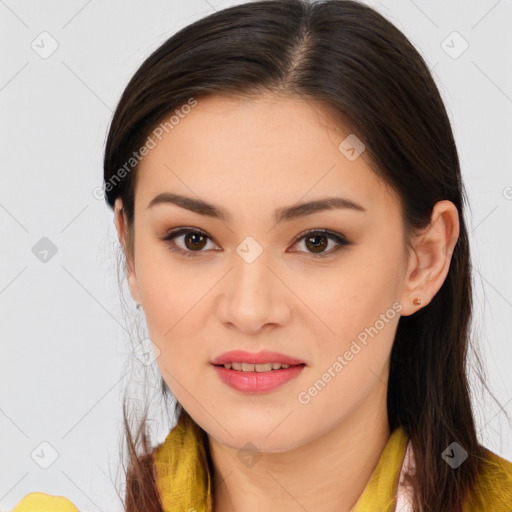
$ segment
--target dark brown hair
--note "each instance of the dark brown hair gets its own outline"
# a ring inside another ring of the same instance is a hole
[[[407,246],[416,230],[427,227],[434,204],[446,198],[458,208],[460,231],[445,282],[430,303],[412,315],[400,318],[391,354],[387,402],[390,430],[401,425],[412,441],[418,468],[413,480],[416,512],[462,511],[462,503],[475,481],[484,454],[477,438],[467,374],[472,295],[468,238],[463,212],[467,201],[461,180],[458,156],[449,119],[441,97],[425,61],[401,31],[370,7],[352,0],[333,0],[313,3],[303,0],[267,0],[247,3],[221,10],[193,23],[174,34],[145,60],[128,84],[115,111],[108,135],[104,160],[105,201],[113,208],[116,197],[121,197],[129,226],[126,251],[129,263],[133,255],[133,226],[137,163],[130,160],[134,152],[143,146],[155,127],[183,105],[217,93],[244,98],[268,92],[323,102],[342,126],[350,129],[366,146],[365,155],[375,173],[392,187],[401,201]],[[129,459],[125,505],[127,511],[161,511],[151,459],[152,451],[145,428],[146,414],[133,435],[123,407]],[[453,470],[440,455],[452,442],[458,442],[468,453],[467,461]],[[485,386],[480,358],[476,357],[478,375]],[[162,378],[162,393],[167,401],[170,393]],[[177,404],[178,415],[187,413]]]

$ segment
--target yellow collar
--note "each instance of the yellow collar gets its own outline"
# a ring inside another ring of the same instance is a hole
[[[371,510],[382,512],[394,511],[399,481],[400,471],[403,463],[408,441],[408,437],[402,428],[398,427],[392,433],[386,444],[375,468],[368,482],[356,504],[350,512],[365,512]]]
[[[191,510],[199,512],[211,512],[211,479],[204,453],[202,449],[203,445],[197,425],[184,414],[176,426],[170,431],[165,440],[154,452],[154,463],[157,476],[157,485],[164,512],[185,512]]]
[[[157,484],[164,512],[173,512],[193,510],[200,512],[211,512],[211,476],[209,472],[206,457],[201,448],[203,446],[198,428],[194,422],[179,421],[170,432],[163,443],[155,450],[154,459],[157,476]],[[365,512],[369,510],[378,510],[382,512],[392,511],[394,506],[399,476],[407,445],[408,438],[402,428],[398,427],[392,433],[369,480],[358,501],[351,512]]]

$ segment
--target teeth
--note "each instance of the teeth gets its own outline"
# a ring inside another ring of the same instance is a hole
[[[233,362],[224,364],[224,368],[247,372],[266,372],[274,370],[290,368],[288,367],[291,365],[272,362],[273,363],[257,364]]]

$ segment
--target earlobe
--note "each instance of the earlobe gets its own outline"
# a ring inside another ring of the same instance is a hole
[[[412,314],[429,303],[443,285],[449,270],[452,255],[459,236],[459,226],[458,211],[454,204],[446,199],[436,203],[433,209],[429,226],[416,236],[413,242],[414,250],[410,256],[402,298],[402,316],[407,316]]]
[[[130,291],[132,297],[137,304],[141,304],[141,303],[138,286],[135,271],[134,269],[127,269],[127,278],[128,284]]]

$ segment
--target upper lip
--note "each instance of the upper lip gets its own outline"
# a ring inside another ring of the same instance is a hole
[[[211,361],[212,365],[222,365],[226,363],[239,362],[244,363],[261,364],[274,362],[291,365],[306,364],[305,361],[280,353],[271,351],[261,351],[257,353],[252,353],[241,350],[233,350],[222,354]]]

